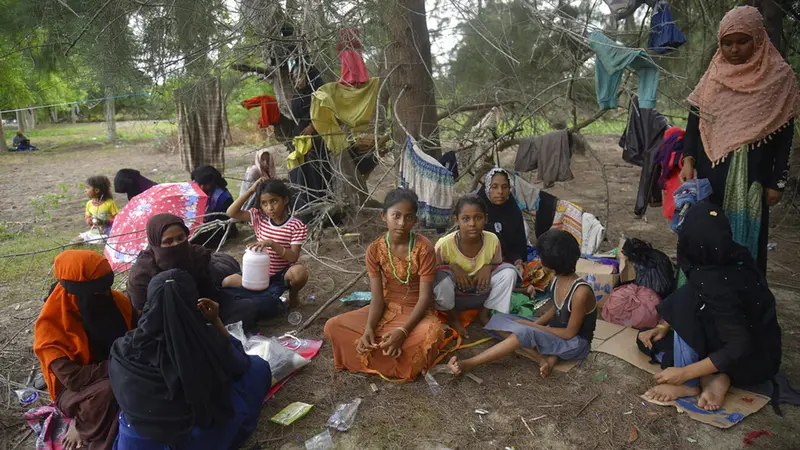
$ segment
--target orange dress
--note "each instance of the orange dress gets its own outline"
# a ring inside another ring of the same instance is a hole
[[[443,336],[441,325],[434,313],[432,303],[431,308],[409,334],[402,345],[402,353],[398,358],[385,357],[380,349],[361,356],[356,350],[356,346],[365,329],[371,305],[330,319],[325,326],[324,333],[333,346],[335,367],[353,372],[378,373],[391,378],[399,378],[411,381],[423,370],[431,366],[436,358]],[[389,252],[383,235],[369,246],[366,253],[366,264],[370,278],[382,279],[385,309],[375,331],[376,339],[391,331],[404,325],[418,302],[421,281],[433,283],[435,272],[435,253],[432,243],[425,236],[417,235],[411,255],[411,276],[408,284],[403,284],[395,277],[389,258]],[[398,277],[405,278],[408,268],[407,255],[392,255]]]

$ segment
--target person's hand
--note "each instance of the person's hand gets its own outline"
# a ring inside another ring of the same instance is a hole
[[[362,354],[370,352],[378,348],[374,334],[374,331],[368,328],[367,328],[359,340],[356,346],[356,349],[359,354]]]
[[[490,265],[485,265],[476,273],[475,280],[475,284],[477,291],[481,292],[487,290],[489,286],[491,280],[492,268]]]
[[[466,291],[470,289],[474,284],[465,270],[460,267],[461,266],[453,265],[450,268],[454,275],[456,284],[460,291]]]
[[[657,327],[646,331],[639,333],[637,337],[647,348],[652,350],[652,345],[659,341],[665,337],[669,330],[665,328],[661,327]]]
[[[766,188],[766,201],[768,206],[773,206],[780,202],[781,198],[782,198],[783,192],[772,189]]]
[[[220,320],[219,311],[219,304],[211,299],[205,298],[200,298],[197,303],[197,307],[209,323],[213,323]]]
[[[655,379],[657,383],[661,384],[680,385],[688,381],[686,378],[686,373],[684,368],[671,367],[666,369],[665,369],[655,375]]]
[[[271,248],[273,244],[272,240],[266,239],[268,240],[258,241],[253,243],[247,244],[247,248],[254,251],[263,251],[267,249],[267,248]]]
[[[690,179],[694,178],[695,162],[693,158],[686,157],[683,161],[683,166],[679,174],[679,182],[683,183]]]
[[[399,357],[402,352],[402,345],[407,335],[400,329],[398,328],[393,330],[387,335],[383,337],[378,347],[382,349],[383,355],[395,358]]]
[[[514,262],[515,267],[517,268],[521,275],[522,274],[524,273],[524,264],[522,260],[518,260]]]
[[[257,189],[260,184],[261,183],[266,180],[267,180],[267,177],[261,177],[255,181],[252,185],[249,190],[253,192],[254,193]]]

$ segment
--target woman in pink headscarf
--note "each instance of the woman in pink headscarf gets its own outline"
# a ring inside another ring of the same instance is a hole
[[[255,182],[261,178],[273,179],[276,175],[276,169],[274,159],[267,148],[256,151],[255,156],[255,164],[248,167],[241,185],[239,197],[244,195]],[[251,196],[251,198],[243,205],[242,210],[247,211],[255,206],[255,196]]]
[[[723,208],[730,221],[735,241],[749,249],[762,273],[766,272],[769,207],[780,201],[788,176],[789,158],[798,103],[798,87],[794,72],[770,41],[758,10],[748,5],[730,10],[721,21],[718,35],[719,47],[706,72],[688,99],[691,108],[684,140],[685,157],[680,179],[686,181],[696,169],[698,178],[708,178],[714,190],[711,201]]]

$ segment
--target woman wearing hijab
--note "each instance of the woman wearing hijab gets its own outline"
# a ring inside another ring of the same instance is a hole
[[[657,385],[644,394],[655,401],[669,402],[679,397],[700,395],[697,406],[709,411],[720,409],[730,384],[744,387],[755,385],[774,378],[781,364],[781,331],[776,316],[775,298],[768,288],[765,277],[746,248],[735,242],[728,220],[722,208],[707,202],[700,202],[690,209],[679,231],[678,262],[688,279],[686,284],[664,300],[657,308],[659,313],[666,323],[639,335],[639,339],[648,348],[666,336],[670,329],[674,330],[674,366],[655,375]]]
[[[196,167],[191,173],[191,178],[208,197],[205,213],[214,215],[205,218],[205,222],[222,221],[229,220],[228,216],[224,214],[233,202],[233,198],[227,187],[227,182],[220,172],[211,165]],[[239,234],[235,224],[230,224],[225,227],[221,227],[198,234],[193,240],[208,248],[216,250],[227,231],[228,238],[234,238]]]
[[[117,417],[119,410],[108,377],[108,359],[112,343],[136,325],[136,314],[127,298],[121,293],[111,289],[114,275],[108,261],[102,256],[90,250],[68,250],[55,257],[54,273],[58,281],[53,287],[41,311],[34,328],[34,350],[41,363],[41,368],[51,398],[64,415],[72,420],[63,443],[66,450],[84,446],[89,449],[111,449],[117,433]]]
[[[158,184],[141,175],[141,174],[138,170],[126,168],[118,171],[114,178],[114,189],[116,193],[122,193],[126,194],[129,201],[134,197]]]
[[[709,67],[688,99],[692,106],[684,139],[684,166],[679,177],[682,182],[690,178],[696,169],[698,178],[708,178],[713,188],[711,201],[724,209],[731,222],[734,239],[750,251],[762,272],[766,273],[769,207],[779,202],[788,177],[789,161],[798,97],[798,88],[794,72],[770,41],[758,10],[748,5],[730,10],[721,21],[718,35],[719,47]]]
[[[512,194],[511,174],[503,168],[493,168],[487,174],[484,181],[484,189],[478,191],[478,195],[486,201],[488,208],[488,218],[485,230],[494,233],[500,240],[504,262],[513,264],[522,272],[522,266],[527,257],[527,234],[521,210]]]
[[[169,270],[154,277],[148,286],[147,301],[138,327],[116,341],[111,351],[109,370],[111,385],[122,411],[119,415],[120,431],[114,448],[120,450],[165,450],[175,448],[190,450],[236,449],[245,441],[257,424],[263,402],[272,379],[269,364],[261,358],[247,355],[238,340],[230,336],[219,317],[219,305],[209,299],[201,297],[191,273],[180,270]]]
[[[241,185],[239,197],[243,196],[255,182],[262,178],[269,179],[274,179],[276,176],[276,171],[274,159],[268,149],[262,149],[255,152],[255,164],[248,167]],[[251,196],[248,200],[242,207],[242,211],[248,211],[255,207],[255,196]]]

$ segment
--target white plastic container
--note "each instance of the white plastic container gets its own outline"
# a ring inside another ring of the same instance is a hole
[[[270,258],[267,252],[254,251],[248,248],[243,255],[242,266],[242,286],[248,290],[257,291],[265,290],[269,286],[270,278]]]

